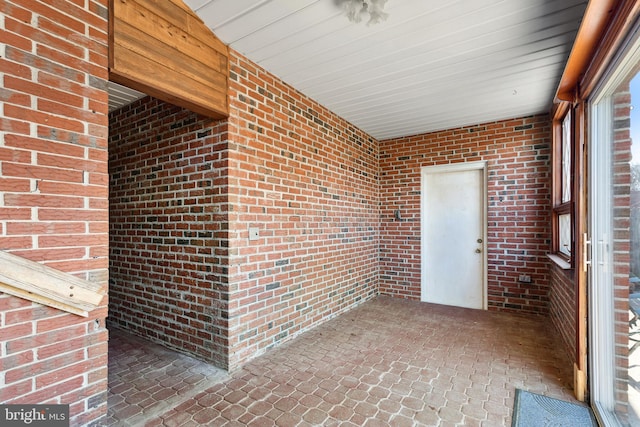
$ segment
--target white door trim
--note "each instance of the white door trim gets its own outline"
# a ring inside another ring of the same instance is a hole
[[[421,190],[424,191],[426,187],[425,183],[427,175],[450,172],[469,171],[480,170],[482,174],[483,195],[480,208],[482,218],[482,288],[483,301],[482,306],[485,311],[488,307],[488,287],[487,264],[487,208],[488,204],[487,191],[487,161],[476,161],[450,164],[421,167]],[[423,193],[421,196],[421,230],[426,230],[426,220],[427,214],[426,198]],[[425,287],[425,278],[421,273],[421,300],[424,301]],[[421,256],[421,272],[425,272],[426,262],[425,258]],[[425,243],[425,235],[421,232],[421,248],[423,248]]]
[[[611,152],[612,142],[609,134],[613,115],[611,103],[606,100],[592,105],[591,136],[599,143],[590,145],[590,167],[589,188],[590,200],[589,209],[590,221],[589,231],[592,242],[592,265],[589,272],[589,298],[590,354],[590,375],[592,402],[597,417],[607,426],[618,425],[615,416],[615,356],[614,351],[615,345],[613,287],[613,277],[610,269],[612,264],[612,255],[608,249],[612,244],[609,233],[611,225],[611,181],[609,176],[611,172]]]

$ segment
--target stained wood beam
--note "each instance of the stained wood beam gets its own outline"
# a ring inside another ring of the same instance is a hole
[[[556,101],[568,101],[572,102],[575,98],[575,92],[579,81],[586,69],[596,50],[608,23],[610,22],[612,14],[617,4],[617,0],[591,0],[587,7],[573,47],[566,65],[558,88],[556,94]]]
[[[219,40],[191,9],[180,0],[110,0],[109,57],[109,79],[115,82],[198,113],[218,119],[228,117],[228,47]]]

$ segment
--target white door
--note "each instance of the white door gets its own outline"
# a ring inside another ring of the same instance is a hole
[[[485,176],[486,166],[485,161],[461,164],[426,167],[422,169],[421,197],[421,248],[422,269],[421,300],[427,302],[486,310],[486,250],[485,220],[486,204]]]

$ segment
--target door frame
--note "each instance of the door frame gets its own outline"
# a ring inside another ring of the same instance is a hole
[[[612,95],[618,85],[627,80],[632,73],[638,74],[637,68],[640,61],[640,22],[636,22],[631,31],[604,71],[589,99],[590,138],[589,151],[590,161],[588,197],[589,201],[587,216],[589,223],[588,235],[591,242],[591,259],[588,278],[589,310],[589,375],[591,404],[600,423],[605,426],[620,426],[616,405],[624,398],[619,398],[620,391],[616,382],[621,381],[627,385],[624,392],[627,396],[629,384],[624,381],[625,375],[618,374],[621,359],[628,363],[629,357],[618,353],[616,347],[622,345],[616,341],[621,334],[620,328],[627,323],[620,321],[616,313],[623,310],[620,305],[621,294],[617,280],[620,273],[615,265],[620,262],[613,254],[618,250],[615,243],[617,239],[613,211],[615,193],[612,186],[616,183],[612,172],[615,168],[614,133],[615,106],[612,102]]]
[[[601,424],[607,426],[619,425],[614,412],[616,402],[614,385],[615,377],[615,331],[614,298],[612,249],[608,249],[613,244],[609,230],[612,221],[609,204],[612,198],[611,187],[611,138],[607,135],[608,127],[600,126],[602,122],[609,124],[613,116],[612,106],[607,102],[600,103],[597,99],[591,106],[591,128],[592,142],[597,137],[598,143],[591,143],[589,148],[590,170],[588,185],[589,202],[588,213],[588,239],[591,243],[590,266],[587,279],[588,283],[589,335],[589,376],[591,403],[595,414]]]
[[[482,276],[481,280],[482,288],[482,310],[488,310],[488,297],[487,250],[488,246],[487,241],[487,209],[488,205],[487,172],[487,161],[475,161],[429,166],[425,166],[421,168],[421,193],[420,208],[421,230],[426,230],[427,212],[428,206],[427,206],[425,194],[427,190],[426,185],[426,180],[428,175],[455,172],[481,171],[481,191],[482,193],[480,211],[482,224]],[[423,273],[426,267],[426,260],[424,256],[421,256],[421,276],[420,299],[424,302],[425,286],[425,276]],[[425,233],[421,233],[420,247],[422,255],[426,237]]]

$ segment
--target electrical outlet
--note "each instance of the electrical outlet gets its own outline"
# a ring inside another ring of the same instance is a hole
[[[531,283],[531,277],[528,275],[521,274],[520,276],[519,274],[519,282],[524,283]]]
[[[255,227],[250,227],[249,230],[249,240],[251,241],[260,239],[259,238],[259,228]]]

